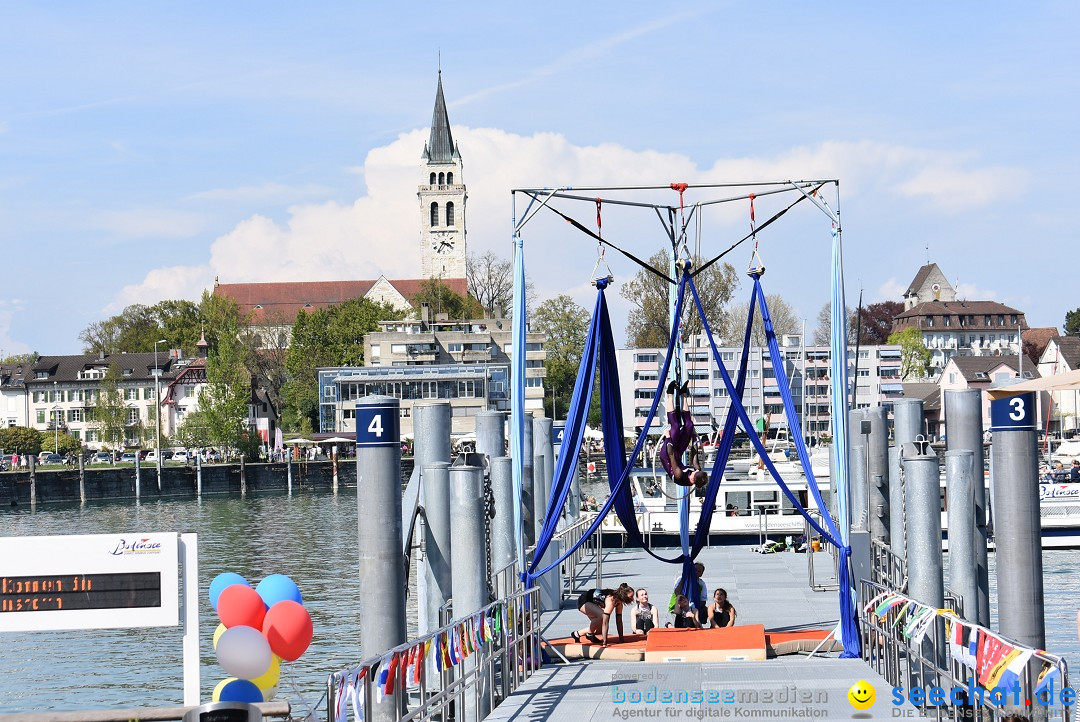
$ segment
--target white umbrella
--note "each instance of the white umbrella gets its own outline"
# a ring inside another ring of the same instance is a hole
[[[303,438],[296,438],[284,441],[283,443],[287,445],[310,445],[316,443],[311,440]]]
[[[318,443],[335,443],[333,444],[342,443],[351,443],[355,442],[355,439],[351,439],[340,437],[332,437],[321,441]]]
[[[591,440],[598,440],[603,439],[603,434],[599,431],[590,427],[586,427],[584,434],[584,438]]]

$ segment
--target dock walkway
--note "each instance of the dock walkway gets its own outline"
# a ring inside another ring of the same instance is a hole
[[[918,711],[909,705],[897,707],[891,703],[891,687],[860,659],[839,659],[833,654],[809,659],[804,655],[789,655],[763,661],[700,663],[661,663],[590,661],[546,665],[489,715],[489,722],[549,722],[651,718],[671,720],[738,719],[887,719],[918,716]],[[807,583],[807,556],[794,553],[763,555],[749,551],[747,547],[714,547],[705,549],[698,559],[707,566],[703,577],[711,590],[723,586],[737,611],[737,624],[762,624],[772,632],[834,628],[838,618],[837,591],[814,592]],[[640,549],[630,550],[605,550],[602,567],[604,587],[615,587],[622,582],[649,590],[651,601],[661,607],[661,626],[671,619],[666,609],[679,567],[658,562]],[[574,599],[566,598],[561,609],[543,614],[544,638],[558,639],[585,625],[585,617],[574,608]],[[874,686],[878,699],[868,711],[855,710],[848,701],[848,689],[862,679]],[[830,555],[817,553],[814,558],[817,582],[835,582]],[[596,586],[591,564],[580,572],[574,588],[579,592]],[[678,550],[656,550],[660,556],[675,557]],[[671,701],[662,702],[666,691]]]

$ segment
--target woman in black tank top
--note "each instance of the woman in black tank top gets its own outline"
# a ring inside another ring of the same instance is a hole
[[[624,641],[624,636],[622,612],[624,604],[629,604],[634,598],[634,589],[624,583],[617,589],[596,589],[588,591],[578,597],[578,609],[589,618],[589,626],[570,634],[575,643],[580,643],[582,635],[594,644],[607,645],[611,615],[615,616],[620,643]],[[596,635],[602,632],[603,640]]]
[[[731,627],[734,626],[736,617],[736,610],[727,599],[727,592],[722,588],[717,588],[714,592],[713,599],[708,608],[708,616],[711,628]]]

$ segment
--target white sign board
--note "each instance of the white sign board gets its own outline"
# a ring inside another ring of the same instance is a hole
[[[178,535],[174,533],[132,534],[0,537],[0,631],[64,630],[164,626],[179,625],[179,562]]]

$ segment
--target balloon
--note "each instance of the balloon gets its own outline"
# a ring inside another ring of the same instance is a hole
[[[262,702],[268,702],[272,701],[275,696],[277,691],[277,686],[262,690],[263,698]]]
[[[280,658],[272,653],[272,657],[269,669],[263,674],[257,677],[249,679],[261,690],[265,691],[276,686],[280,678],[281,669],[280,668]]]
[[[252,704],[264,701],[262,692],[249,680],[232,677],[220,681],[213,691],[212,702],[240,702]]]
[[[229,627],[221,636],[216,649],[218,662],[228,675],[247,680],[251,680],[266,674],[271,667],[272,655],[268,642],[257,629],[244,626]]]
[[[294,581],[287,576],[279,574],[272,574],[264,579],[256,586],[256,590],[263,600],[268,608],[280,601],[291,600],[303,605],[300,591]]]
[[[294,601],[286,600],[277,603],[267,611],[263,624],[262,631],[269,643],[271,650],[283,660],[294,661],[304,653],[312,640],[313,627],[310,615],[302,605]]]
[[[212,581],[209,588],[209,598],[213,609],[217,612],[220,594],[228,587],[237,584],[250,587],[249,582],[241,575],[231,572],[225,572],[215,577]]]
[[[218,614],[221,621],[228,629],[237,626],[246,626],[261,629],[266,610],[262,599],[255,590],[248,586],[235,584],[223,590],[218,601]]]
[[[219,623],[216,628],[213,637],[213,647],[216,651],[220,637],[227,628],[224,624]]]

